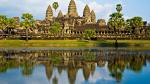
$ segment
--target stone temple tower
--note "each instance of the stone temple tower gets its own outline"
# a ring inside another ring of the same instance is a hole
[[[96,16],[94,11],[92,9],[91,14],[91,21],[92,23],[96,23]]]
[[[68,15],[71,17],[77,17],[78,15],[76,5],[74,0],[71,0],[68,7]]]
[[[52,21],[53,17],[53,11],[50,5],[49,5],[46,11],[46,18],[44,19]]]
[[[63,17],[63,14],[61,10],[60,10],[57,17],[59,18]]]
[[[83,12],[83,17],[85,18],[85,22],[88,23],[92,22],[91,21],[91,14],[90,9],[88,5],[86,5]]]

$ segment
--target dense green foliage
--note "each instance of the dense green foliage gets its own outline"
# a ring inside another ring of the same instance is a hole
[[[6,23],[7,17],[3,15],[0,15],[0,26],[1,24],[0,29],[2,29],[2,30],[6,28]]]
[[[90,39],[96,36],[96,31],[93,29],[86,29],[84,32],[84,37],[88,39]]]
[[[21,26],[25,27],[26,28],[32,27],[34,22],[34,20],[32,14],[26,13],[22,14],[22,17],[20,17],[24,20],[21,22]]]
[[[54,2],[53,4],[53,8],[55,9],[55,12],[59,6],[58,2]]]
[[[2,29],[3,30],[7,28],[16,28],[16,22],[14,18],[7,18],[6,16],[2,15],[0,15],[0,26],[1,24],[0,29]]]
[[[50,28],[50,32],[54,34],[56,34],[60,31],[61,27],[61,24],[59,22],[55,22],[55,24],[54,22]]]
[[[125,28],[125,21],[123,17],[123,14],[121,12],[122,8],[121,4],[117,4],[116,8],[117,12],[113,13],[110,15],[110,20],[109,18],[108,24],[109,28],[115,29],[113,30],[116,31],[116,29],[123,28]]]
[[[21,22],[21,26],[25,28],[26,30],[26,41],[28,41],[28,32],[29,28],[33,26],[34,22],[34,20],[32,14],[26,13],[24,13],[21,18],[24,20]]]
[[[135,33],[135,29],[141,29],[144,25],[142,18],[142,17],[137,16],[130,19],[127,19],[126,22],[126,29],[127,27],[130,31],[132,28],[132,33]]]

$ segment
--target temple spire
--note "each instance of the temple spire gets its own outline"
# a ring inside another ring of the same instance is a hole
[[[90,9],[88,5],[86,3],[86,5],[83,12],[83,16],[85,17],[89,17],[90,15]]]
[[[68,15],[72,17],[77,17],[78,15],[76,5],[74,0],[71,0],[68,7]]]
[[[46,18],[44,19],[52,21],[53,17],[53,11],[50,5],[49,5],[46,11]]]
[[[95,23],[96,21],[96,16],[94,11],[92,9],[91,14],[91,22]]]
[[[57,17],[59,18],[64,16],[63,15],[63,14],[61,10],[60,10]]]
[[[85,17],[85,22],[91,22],[91,14],[89,6],[86,4],[86,5],[83,12],[83,17]]]

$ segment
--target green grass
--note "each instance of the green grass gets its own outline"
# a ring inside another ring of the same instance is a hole
[[[0,40],[0,47],[53,47],[51,46],[56,47],[54,46],[59,47],[78,47],[83,46],[81,47],[85,46],[89,47],[96,46],[104,46],[109,47],[114,46],[114,42],[116,41],[112,40],[105,40],[91,41],[81,40],[83,41],[79,40],[30,40],[27,42],[23,40]],[[150,40],[118,40],[119,45],[122,46],[126,47],[127,46],[141,46],[150,47]]]

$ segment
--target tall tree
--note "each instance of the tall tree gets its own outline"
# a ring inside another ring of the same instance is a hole
[[[117,12],[119,12],[119,14],[122,10],[122,5],[121,4],[117,4],[116,7]]]
[[[121,14],[122,8],[121,4],[117,4],[116,7],[117,12],[113,13],[110,15],[110,20],[109,18],[108,24],[109,28],[112,28],[113,29],[115,33],[115,36],[116,40],[115,38],[116,42],[115,41],[116,45],[117,47],[118,45],[117,40],[117,36],[118,30],[124,28],[125,26],[125,21],[123,17],[123,16],[122,12]]]
[[[32,14],[26,13],[24,13],[21,18],[24,20],[21,22],[21,24],[26,30],[26,41],[28,41],[28,32],[30,27],[31,29],[32,25],[33,27],[34,21]]]
[[[0,15],[0,28],[3,32],[4,30],[5,29],[7,24],[6,25],[7,17],[3,15]]]
[[[59,6],[58,2],[54,2],[53,5],[53,9],[54,7],[55,11],[57,10]]]
[[[61,28],[61,24],[59,22],[55,22],[51,25],[50,30],[50,32],[53,33],[54,37],[55,37],[58,32],[59,32]]]

